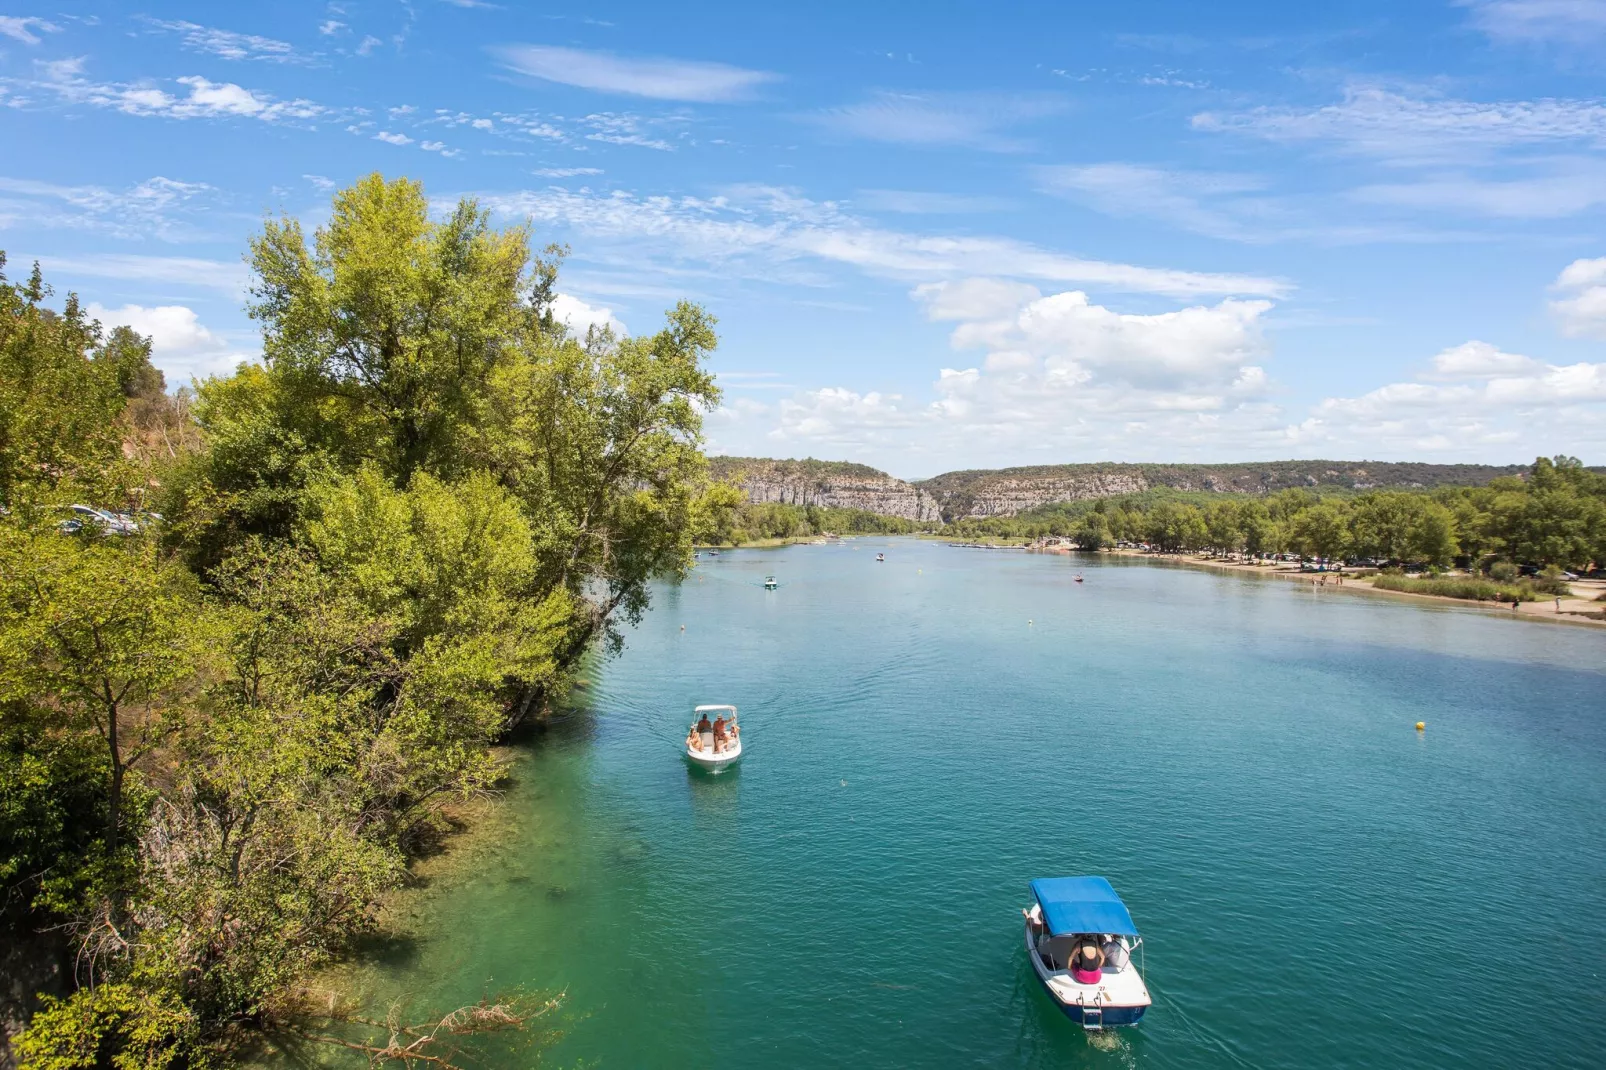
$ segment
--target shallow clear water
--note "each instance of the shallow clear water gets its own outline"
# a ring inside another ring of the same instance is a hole
[[[551,1061],[612,1067],[1009,1066],[1603,1066],[1606,1047],[1606,633],[1139,561],[968,550],[904,539],[731,553],[703,563],[683,586],[663,589],[621,658],[594,667],[581,707],[518,756],[514,789],[463,864],[409,901],[419,937],[358,977],[366,997],[443,1008],[516,986],[567,987],[572,1023]],[[1060,1017],[1037,987],[1021,946],[1019,913],[1030,877],[1086,873],[1109,876],[1144,932],[1154,1008],[1138,1028],[1095,1039]],[[738,703],[747,751],[737,769],[715,778],[687,768],[678,751],[693,704]],[[528,1066],[528,1055],[502,1055],[489,1065]]]

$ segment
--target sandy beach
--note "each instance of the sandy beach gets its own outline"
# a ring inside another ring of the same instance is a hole
[[[1369,577],[1335,573],[1314,574],[1300,571],[1298,564],[1286,562],[1255,563],[1185,554],[1169,554],[1127,549],[1112,549],[1099,552],[1153,560],[1163,560],[1196,567],[1248,573],[1306,584],[1324,592],[1333,591],[1461,605],[1525,619],[1606,629],[1606,618],[1586,615],[1606,613],[1606,604],[1595,600],[1606,591],[1606,580],[1580,580],[1571,582],[1573,596],[1561,598],[1559,611],[1554,600],[1523,602],[1516,611],[1507,603],[1491,603],[1443,596],[1376,589]]]

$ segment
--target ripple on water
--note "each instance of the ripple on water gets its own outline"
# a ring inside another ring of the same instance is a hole
[[[1310,591],[1300,585],[1121,561],[971,552],[909,540],[723,554],[659,598],[619,659],[591,668],[576,714],[521,752],[507,801],[454,850],[428,888],[410,897],[418,935],[411,953],[358,970],[365,995],[451,1005],[506,986],[567,987],[577,1020],[556,1056],[614,1066],[1147,1066],[1600,1065],[1606,1056],[1604,1015],[1606,754],[1601,633],[1529,626],[1484,614]],[[1155,1008],[1139,1028],[1092,1037],[1068,1022],[1042,996],[1019,945],[1019,912],[1030,876],[1081,871],[1110,875],[1145,932]],[[741,706],[747,751],[738,768],[714,778],[688,768],[677,752],[693,704],[726,700]],[[1551,967],[1529,974],[1522,1009],[1545,1009],[1540,1022],[1484,1004],[1493,940],[1514,930],[1537,936]],[[756,585],[770,572],[785,584],[769,594]]]

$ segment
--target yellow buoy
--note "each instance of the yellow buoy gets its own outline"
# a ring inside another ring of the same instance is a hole
[[[1421,731],[1425,730],[1425,722],[1420,721],[1415,724],[1416,730]]]

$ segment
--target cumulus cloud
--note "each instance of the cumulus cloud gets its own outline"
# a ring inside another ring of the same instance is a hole
[[[100,321],[104,327],[126,326],[152,340],[152,363],[163,371],[170,385],[181,385],[191,379],[230,373],[240,362],[255,359],[256,354],[238,348],[200,323],[198,315],[188,307],[179,305],[147,306],[131,304],[111,309],[92,302],[85,310],[89,316]]]
[[[976,367],[941,367],[931,385],[933,400],[923,404],[894,393],[832,388],[804,392],[782,402],[773,438],[841,449],[899,449],[946,459],[946,463],[979,463],[978,449],[995,460],[1093,451],[1131,457],[1133,442],[1177,450],[1207,441],[1251,443],[1281,434],[1279,411],[1265,400],[1270,383],[1259,361],[1268,354],[1259,326],[1271,303],[1233,299],[1153,314],[1124,313],[1095,303],[1079,290],[1043,295],[1034,288],[1002,279],[977,278],[918,286],[912,294],[932,320],[956,323],[950,341],[956,350],[981,352]]]
[[[629,334],[625,324],[615,317],[610,308],[593,306],[571,295],[559,293],[553,298],[553,317],[568,326],[572,334],[583,339],[591,327],[611,329],[616,336],[623,337]]]
[[[1561,272],[1552,288],[1564,295],[1550,303],[1551,310],[1558,320],[1562,330],[1566,335],[1606,338],[1606,257],[1576,260]]]
[[[1479,341],[1469,341],[1460,345],[1443,350],[1432,359],[1430,377],[1445,380],[1491,379],[1507,376],[1523,376],[1539,370],[1540,364],[1529,357],[1503,352],[1491,344]]]
[[[760,86],[778,79],[776,74],[717,63],[653,57],[629,58],[605,52],[554,46],[517,45],[492,48],[491,52],[509,69],[532,77],[594,91],[690,102],[722,102],[749,99]]]
[[[402,133],[387,131],[382,131],[373,135],[373,140],[378,140],[396,146],[404,146],[412,144],[414,139]]]
[[[1391,383],[1356,397],[1329,397],[1317,404],[1305,420],[1289,428],[1289,442],[1300,446],[1361,448],[1403,454],[1486,455],[1491,447],[1508,447],[1515,453],[1548,451],[1556,428],[1566,428],[1566,448],[1570,453],[1606,446],[1606,363],[1549,364],[1529,357],[1507,353],[1485,342],[1471,341],[1439,353],[1419,380]]]

